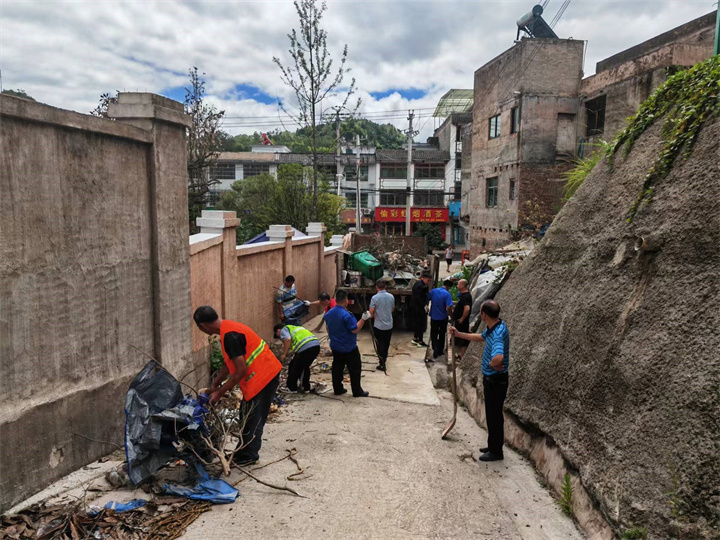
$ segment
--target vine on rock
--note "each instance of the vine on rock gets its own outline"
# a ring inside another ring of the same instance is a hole
[[[612,157],[623,147],[627,156],[640,135],[661,118],[665,119],[662,129],[664,144],[662,149],[646,176],[641,191],[627,213],[627,221],[631,222],[641,206],[652,198],[655,184],[669,174],[677,157],[681,155],[684,160],[691,154],[693,146],[705,122],[720,113],[720,56],[715,56],[686,70],[679,71],[667,79],[641,106],[637,113],[629,119],[629,123],[625,130],[619,134],[609,149],[608,154]]]

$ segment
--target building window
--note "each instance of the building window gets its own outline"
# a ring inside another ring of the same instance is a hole
[[[486,207],[489,208],[497,207],[498,203],[498,177],[486,179]]]
[[[348,208],[356,208],[356,195],[357,195],[355,191],[348,191],[343,194],[346,199]],[[361,208],[369,208],[368,201],[368,193],[361,193]]]
[[[511,126],[510,133],[513,134],[519,131],[520,122],[519,107],[513,107],[511,110]]]
[[[270,164],[243,164],[243,178],[248,178],[259,175],[264,173],[269,175],[270,171]]]
[[[215,180],[219,181],[226,180],[235,180],[235,162],[216,162],[211,165],[210,170],[210,176],[211,180]]]
[[[356,172],[357,170],[355,166],[351,164],[345,168],[345,175],[346,181],[356,181]],[[368,181],[368,176],[369,166],[360,166],[360,182]]]
[[[499,138],[500,134],[500,114],[494,116],[489,119],[489,139]]]
[[[442,163],[417,163],[414,167],[414,175],[415,179],[445,179],[445,165]]]
[[[417,206],[431,206],[435,207],[444,206],[444,192],[440,190],[416,190],[414,193],[414,204]]]
[[[389,190],[385,191],[380,191],[380,206],[406,206],[407,197],[407,193],[404,189],[403,191],[397,190],[391,191]]]
[[[454,190],[453,199],[456,201],[460,201],[462,197],[462,181],[460,180],[461,181],[456,180],[454,183]]]
[[[380,172],[380,178],[387,179],[407,179],[407,164],[394,164],[390,163],[388,164],[382,164]]]
[[[510,180],[509,187],[509,199],[514,201],[516,197],[515,188],[516,185],[515,180]]]
[[[606,103],[606,96],[602,95],[585,103],[587,128],[587,136],[598,135],[604,133],[604,127]]]

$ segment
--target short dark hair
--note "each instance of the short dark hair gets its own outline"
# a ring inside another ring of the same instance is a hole
[[[336,302],[340,303],[344,302],[348,299],[348,295],[347,291],[340,289],[335,293],[335,298]]]
[[[218,315],[214,308],[210,306],[201,306],[196,309],[194,313],[193,318],[196,324],[199,325],[203,323],[211,323],[219,319]]]
[[[281,323],[279,323],[275,325],[273,330],[273,334],[274,336],[278,329],[279,330],[280,330],[285,327],[285,324]]]
[[[377,288],[381,290],[385,290],[387,286],[387,282],[383,279],[378,279],[375,284]]]
[[[487,315],[492,318],[498,318],[500,313],[500,307],[498,303],[493,300],[487,300],[481,304],[481,311]]]
[[[319,300],[322,301],[327,301],[331,299],[331,297],[328,293],[324,292],[321,292],[319,296]]]
[[[292,275],[287,275],[284,280],[285,282],[289,282],[294,283],[295,281],[295,277]]]
[[[430,272],[428,271],[423,271],[420,277],[423,278],[430,278],[432,277]]]
[[[446,287],[450,288],[453,286],[453,282],[451,280],[447,279],[443,281],[443,286]]]

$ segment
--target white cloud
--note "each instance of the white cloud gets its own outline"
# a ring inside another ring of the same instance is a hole
[[[211,101],[235,117],[264,116],[255,122],[262,132],[277,124],[277,107],[248,99],[231,99],[229,94],[238,84],[253,85],[269,95],[286,99],[292,95],[280,81],[278,70],[271,60],[274,55],[287,60],[287,34],[297,21],[291,1],[217,2],[165,1],[147,2],[38,2],[3,0],[0,4],[0,62],[4,88],[22,88],[38,100],[57,106],[87,112],[95,106],[100,93],[117,90],[159,92],[184,85],[188,67],[196,65],[207,74],[207,87]],[[423,125],[420,141],[429,135],[436,120],[422,115],[450,88],[471,88],[474,70],[512,45],[516,32],[515,20],[532,7],[533,1],[353,1],[331,0],[324,22],[335,59],[346,42],[349,47],[349,62],[365,111],[419,110],[416,126]],[[710,0],[654,1],[590,1],[574,0],[555,29],[560,36],[589,40],[585,72],[591,74],[597,61],[712,10]],[[426,96],[411,101],[396,93],[376,100],[369,93],[408,88],[424,89]],[[406,126],[405,111],[390,121],[400,127]],[[551,19],[561,2],[550,3],[546,18]],[[231,131],[254,131],[245,125]],[[235,119],[234,124],[246,124],[247,120]]]

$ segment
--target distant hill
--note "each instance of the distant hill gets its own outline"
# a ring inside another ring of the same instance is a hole
[[[355,136],[359,134],[364,145],[374,146],[380,149],[401,149],[406,140],[406,136],[392,124],[379,124],[366,119],[350,119],[341,123],[341,137],[346,141],[353,141]],[[263,132],[277,145],[286,145],[294,152],[307,153],[311,152],[311,137],[309,128],[300,128],[294,132],[278,130]],[[258,131],[251,135],[235,135],[223,134],[217,149],[221,151],[250,151],[252,145],[262,143],[262,132]],[[335,149],[335,127],[334,123],[318,125],[318,145],[321,153],[332,153]]]

